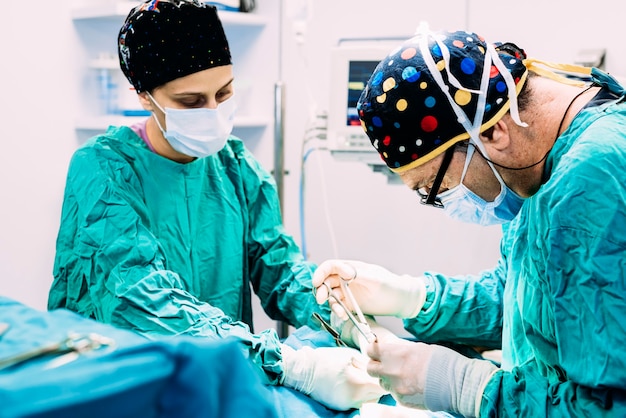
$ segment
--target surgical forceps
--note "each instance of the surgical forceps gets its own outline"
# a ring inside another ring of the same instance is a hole
[[[330,324],[325,321],[319,313],[315,312],[311,315],[318,323],[321,327],[324,330],[330,334],[337,345],[341,347],[347,347],[347,344],[342,340],[339,332],[333,328]]]
[[[69,333],[66,337],[59,341],[42,345],[4,358],[0,358],[0,370],[24,363],[33,359],[37,359],[46,356],[56,356],[45,368],[51,368],[59,366],[75,359],[81,354],[91,351],[100,349],[102,347],[108,347],[113,348],[115,343],[113,339],[92,333],[86,335],[74,333]]]
[[[376,335],[373,333],[354,297],[354,296],[349,288],[349,280],[341,278],[341,285],[343,294],[349,299],[357,316],[356,317],[341,299],[341,296],[326,283],[321,283],[328,289],[329,298],[333,298],[341,307],[345,312],[350,320],[365,339],[369,343],[375,342],[377,339]]]

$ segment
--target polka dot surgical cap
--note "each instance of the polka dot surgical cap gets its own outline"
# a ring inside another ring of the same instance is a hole
[[[170,81],[209,68],[231,64],[231,56],[229,46],[221,22],[218,17],[216,8],[196,0],[153,0],[144,2],[130,11],[118,35],[118,54],[122,71],[137,92],[149,91]]]
[[[517,110],[516,96],[526,80],[527,70],[522,61],[527,55],[512,43],[489,45],[478,35],[466,31],[449,32],[445,31],[418,35],[403,43],[378,64],[361,95],[357,107],[361,123],[370,140],[389,168],[395,172],[401,172],[420,165],[434,158],[456,143],[470,138],[467,127],[478,118],[481,132],[489,128],[503,116],[510,107],[510,96],[515,99],[514,105]],[[484,74],[485,62],[490,63]],[[503,75],[501,70],[510,73]]]

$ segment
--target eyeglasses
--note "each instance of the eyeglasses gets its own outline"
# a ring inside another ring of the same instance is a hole
[[[441,183],[453,157],[454,151],[455,146],[452,146],[445,152],[443,160],[433,183],[428,194],[422,193],[419,189],[416,191],[420,199],[420,203],[425,205],[429,205],[433,207],[440,208],[445,208],[440,198],[437,197],[437,196]]]

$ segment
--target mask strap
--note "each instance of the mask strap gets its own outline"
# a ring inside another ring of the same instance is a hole
[[[151,100],[162,113],[166,114],[165,110],[163,109],[153,97],[150,93],[151,92],[146,91],[146,93]]]
[[[150,99],[157,108],[165,115],[167,115],[167,114],[163,108],[159,105],[150,93],[150,92],[146,91],[146,93]],[[165,136],[166,132],[164,128],[161,125],[158,119],[153,111],[152,110],[151,114],[158,126],[164,136]]]
[[[480,130],[486,106],[487,94],[490,77],[492,57],[489,52],[489,50],[486,50],[483,65],[483,70],[480,87],[481,91],[478,98],[472,129],[468,131],[470,137],[470,141],[473,141],[480,149],[483,145],[479,138]]]
[[[507,85],[510,107],[513,103],[517,104],[517,97],[515,84],[513,79],[508,70],[501,61],[497,52],[491,44],[487,43],[487,48],[485,55],[481,84],[481,93],[478,98],[476,113],[472,129],[467,131],[470,135],[470,142],[484,154],[482,155],[488,155],[486,149],[479,136],[483,117],[486,106],[487,94],[491,73],[491,63],[493,62],[496,67],[502,75]],[[505,184],[502,178],[490,159],[485,159],[499,183],[501,188],[501,195],[505,188]],[[517,113],[517,121],[524,126],[528,126],[521,121]],[[464,177],[463,173],[461,183]],[[515,106],[516,111],[518,106]]]
[[[463,184],[463,181],[467,172],[473,155],[475,150],[474,146],[472,144],[468,144],[468,146],[465,159],[464,166],[460,180],[459,184]]]
[[[473,155],[475,150],[474,146],[470,144],[467,149],[465,162],[461,177],[461,179],[460,183],[462,183],[467,171],[471,161]]]
[[[433,59],[428,46],[428,35],[427,35],[420,38],[419,47],[420,45],[420,51],[429,70],[431,75],[448,100],[457,117],[457,121],[462,124],[466,131],[471,135],[473,130],[467,116],[463,111],[456,103],[450,94],[449,90],[444,81],[439,69]],[[447,54],[443,50],[447,50],[446,46],[441,44],[442,54]]]
[[[485,54],[480,88],[474,121],[470,124],[468,117],[453,99],[433,58],[429,51],[427,35],[420,38],[420,50],[431,75],[448,100],[457,117],[458,122],[461,123],[470,136],[470,142],[474,144],[484,155],[488,155],[479,137],[479,133],[485,109],[487,92],[489,83],[492,55],[497,56],[497,52],[492,48],[486,50]],[[505,185],[503,180],[489,159],[485,159],[501,186],[501,193],[503,192]],[[446,46],[438,43],[443,56],[450,56]],[[505,68],[504,74],[509,72],[500,61],[501,66]],[[513,93],[516,101],[516,90],[513,88]],[[512,91],[509,87],[509,95]]]
[[[519,113],[516,84],[509,70],[504,64],[495,48],[492,44],[487,44],[488,51],[491,53],[494,64],[504,79],[507,86],[507,90],[509,101],[509,107],[511,116],[517,125],[524,127],[529,126],[524,122],[522,122]]]
[[[475,152],[475,148],[478,148],[474,144],[470,143],[467,150],[464,166],[461,177],[460,183],[462,183],[468,170],[471,160]],[[491,164],[491,162],[480,153],[479,154],[491,167],[494,175],[503,188],[504,182],[497,170]]]
[[[455,77],[450,69],[450,55],[449,50],[446,45],[441,42],[435,35],[431,35],[439,47],[440,51],[442,55],[445,68],[448,76],[448,80],[450,84],[458,89],[466,91],[472,93],[477,94],[481,94],[482,92],[481,90],[477,90],[469,89],[461,85],[457,78]]]

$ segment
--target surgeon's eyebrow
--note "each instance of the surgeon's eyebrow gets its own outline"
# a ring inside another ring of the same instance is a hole
[[[226,87],[233,83],[234,79],[234,77],[232,78],[225,84],[221,87],[221,89]]]
[[[203,92],[191,91],[181,91],[183,92],[174,93],[171,95],[175,97],[186,96],[192,96],[197,95],[195,96],[205,95],[205,93]],[[222,86],[216,89],[216,92],[219,92],[224,89],[228,87],[233,83],[234,79],[235,78],[232,78]]]

